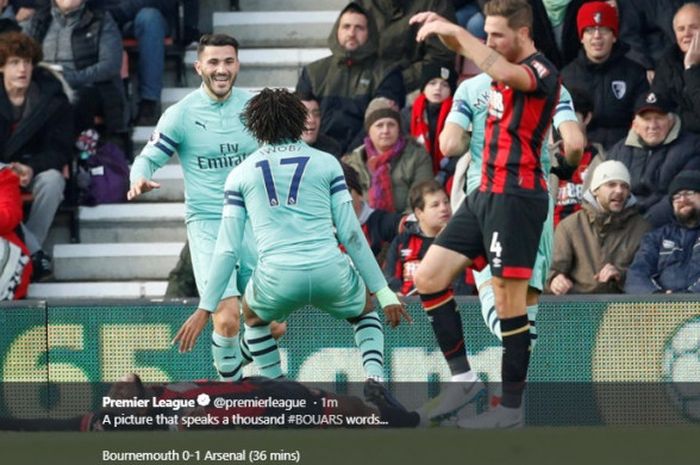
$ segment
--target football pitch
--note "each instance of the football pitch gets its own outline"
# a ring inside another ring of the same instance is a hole
[[[156,432],[81,433],[0,433],[3,462],[8,464],[93,465],[112,463],[144,464],[149,463],[291,463],[328,465],[457,464],[494,465],[498,464],[577,465],[700,465],[697,442],[700,437],[700,426],[676,427],[574,427],[560,428],[534,427],[517,430],[468,431],[451,428],[396,430],[359,429],[355,430],[263,430],[193,431],[177,433]],[[125,456],[119,454],[140,452],[159,453],[151,456]]]

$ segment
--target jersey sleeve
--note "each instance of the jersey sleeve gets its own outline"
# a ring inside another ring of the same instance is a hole
[[[240,184],[236,181],[240,178],[231,172],[227,180],[225,186],[223,215],[215,247],[211,266],[209,270],[209,274],[202,297],[198,307],[211,312],[215,310],[224,293],[239,260],[246,218],[245,204]]]
[[[576,116],[572,99],[568,90],[563,84],[560,88],[560,93],[559,102],[555,109],[553,120],[554,127],[558,129],[559,125],[567,121],[577,122],[578,120]]]
[[[148,142],[134,161],[130,174],[130,181],[132,184],[141,178],[151,179],[156,170],[166,164],[177,150],[183,138],[181,127],[181,113],[177,107],[170,107],[164,113],[159,120],[156,128],[151,135]]]
[[[468,129],[473,120],[473,110],[470,105],[469,100],[469,79],[460,84],[455,93],[450,111],[446,119],[447,122],[456,124],[464,130]]]
[[[530,93],[535,93],[541,95],[552,95],[557,92],[560,86],[559,81],[559,76],[558,72],[554,66],[543,58],[541,54],[537,55],[524,62],[523,66],[529,71],[534,82],[534,86]]]

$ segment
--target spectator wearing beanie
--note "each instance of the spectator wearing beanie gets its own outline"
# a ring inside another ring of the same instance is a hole
[[[670,222],[645,235],[628,273],[628,279],[625,286],[625,292],[630,294],[671,293],[700,293],[700,171],[690,170],[676,175],[669,188],[669,194],[675,218]]]
[[[634,115],[632,110],[636,99],[648,90],[649,86],[644,68],[626,57],[629,47],[618,39],[619,33],[619,22],[617,10],[604,1],[595,1],[581,5],[577,17],[577,28],[582,47],[577,58],[562,69],[562,79],[567,88],[578,88],[586,90],[593,100],[596,111],[587,129],[589,141],[600,143],[606,150],[625,136]]]
[[[426,150],[431,157],[434,175],[438,175],[441,170],[441,162],[445,158],[440,149],[438,139],[443,128],[448,114],[451,109],[457,76],[455,71],[451,68],[431,64],[423,67],[421,90],[412,107],[410,121],[410,134],[415,140],[424,145]]]
[[[555,231],[553,260],[548,281],[548,288],[554,295],[600,293],[622,293],[627,269],[633,258],[643,235],[649,230],[650,226],[638,212],[635,206],[636,200],[630,191],[630,174],[624,164],[618,161],[607,161],[600,164],[593,173],[590,190],[584,194],[584,201],[582,209],[562,220]]]
[[[651,91],[638,98],[634,108],[635,116],[626,138],[621,140],[602,155],[601,160],[618,160],[625,164],[631,175],[631,190],[637,199],[637,207],[654,228],[660,226],[672,219],[672,209],[667,197],[670,184],[676,175],[686,170],[700,169],[700,137],[683,130],[683,125],[677,115],[671,112],[672,105],[664,98]]]
[[[368,134],[364,139],[364,143],[342,159],[357,172],[370,207],[391,212],[409,212],[408,193],[412,186],[433,177],[431,160],[422,145],[411,138],[406,138],[401,132],[400,113],[395,103],[387,98],[379,97],[370,102],[365,113],[364,126]]]

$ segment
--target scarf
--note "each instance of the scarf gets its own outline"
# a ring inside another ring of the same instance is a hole
[[[563,23],[566,12],[567,7],[571,0],[542,0],[546,11],[550,21],[553,27],[557,27]]]
[[[401,135],[393,146],[380,154],[367,135],[364,140],[364,145],[368,156],[367,165],[371,179],[368,194],[370,207],[391,212],[395,212],[392,184],[390,163],[402,153],[406,145],[406,141]]]
[[[452,106],[452,96],[442,102],[440,109],[435,132],[432,139],[430,138],[429,124],[427,116],[427,107],[429,103],[424,94],[422,92],[417,98],[414,103],[411,114],[410,133],[418,142],[422,142],[426,149],[427,153],[431,156],[434,176],[440,171],[440,163],[444,156],[439,148],[438,137],[444,127],[445,121]]]

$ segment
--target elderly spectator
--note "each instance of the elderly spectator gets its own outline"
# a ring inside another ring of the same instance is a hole
[[[675,112],[680,116],[685,130],[700,134],[700,5],[696,3],[687,3],[678,10],[673,18],[673,30],[677,44],[673,46],[660,58],[652,85],[652,89],[655,93],[672,102],[675,108]]]
[[[629,269],[624,292],[632,294],[669,293],[700,293],[700,171],[684,171],[674,179],[669,190],[674,214],[674,220],[645,235],[638,251]]]
[[[425,11],[433,11],[453,22],[456,22],[454,8],[451,2],[447,0],[359,0],[359,2],[376,22],[378,28],[381,32],[379,39],[378,54],[381,59],[398,64],[402,70],[403,80],[407,94],[420,88],[423,66],[430,63],[446,66],[454,66],[455,54],[444,46],[437,37],[433,37],[423,42],[416,42],[417,27],[409,25],[409,19],[418,12]]]
[[[307,109],[306,127],[302,135],[302,140],[310,146],[319,150],[330,153],[338,158],[342,156],[340,145],[333,139],[320,132],[321,122],[321,111],[318,101],[310,97],[306,99],[302,98],[302,102]]]
[[[43,249],[43,245],[56,212],[62,200],[65,182],[62,172],[64,166],[70,162],[73,142],[72,108],[64,91],[63,83],[54,72],[42,66],[37,66],[42,56],[41,48],[33,39],[19,32],[10,32],[0,36],[0,67],[4,84],[0,89],[0,162],[10,163],[19,174],[22,188],[32,193],[34,198],[25,228],[25,240],[33,257],[35,281],[49,276],[51,272],[50,258]]]
[[[332,56],[315,61],[304,67],[296,87],[297,92],[303,100],[318,100],[321,111],[321,132],[340,143],[342,153],[346,154],[361,144],[365,134],[363,130],[363,115],[370,101],[376,97],[384,97],[394,100],[400,107],[404,105],[405,94],[401,72],[392,64],[378,59],[377,50],[379,39],[379,33],[374,22],[365,9],[352,1],[341,12],[329,36],[329,44]]]
[[[66,80],[77,93],[78,99],[76,110],[76,134],[95,125],[95,117],[99,115],[104,119],[105,135],[111,138],[116,137],[115,142],[124,142],[128,116],[125,96],[120,74],[123,48],[121,34],[110,14],[97,10],[92,10],[85,4],[85,0],[52,0],[51,5],[46,5],[37,10],[24,29],[28,34],[41,43],[45,61],[60,67]]]
[[[667,196],[669,186],[674,177],[683,170],[692,169],[700,169],[700,136],[683,131],[683,126],[678,116],[670,112],[671,104],[653,91],[639,97],[635,107],[635,116],[630,130],[626,138],[620,141],[605,154],[603,159],[618,160],[625,164],[631,174],[631,191],[637,198],[639,210],[654,227],[662,226],[672,218],[672,208]]]
[[[363,189],[367,194],[370,207],[391,212],[407,212],[409,208],[408,194],[411,187],[419,183],[433,178],[431,159],[420,144],[411,138],[406,138],[401,132],[399,111],[393,102],[385,98],[377,98],[370,103],[365,114],[365,128],[369,134],[364,140],[364,144],[357,148],[342,159],[358,172]]]
[[[590,293],[623,293],[626,271],[634,256],[642,237],[649,229],[649,225],[637,211],[634,196],[630,194],[630,174],[625,165],[617,161],[606,161],[598,166],[593,173],[590,191],[586,192],[582,209],[566,218],[560,223],[555,232],[553,260],[548,281],[550,291],[556,295]]]
[[[22,205],[20,195],[19,179],[9,165],[0,162],[0,300],[13,300],[20,299],[26,296],[32,269],[28,250],[18,234],[19,229],[22,218]]]
[[[594,115],[588,127],[588,137],[591,142],[598,142],[608,149],[627,133],[634,114],[632,109],[638,96],[648,91],[649,86],[644,68],[624,56],[630,47],[618,40],[619,26],[617,10],[605,2],[597,1],[584,4],[578,11],[577,24],[580,41],[583,47],[577,58],[562,70],[563,83],[568,87],[586,89],[593,99],[595,107],[599,109]]]

